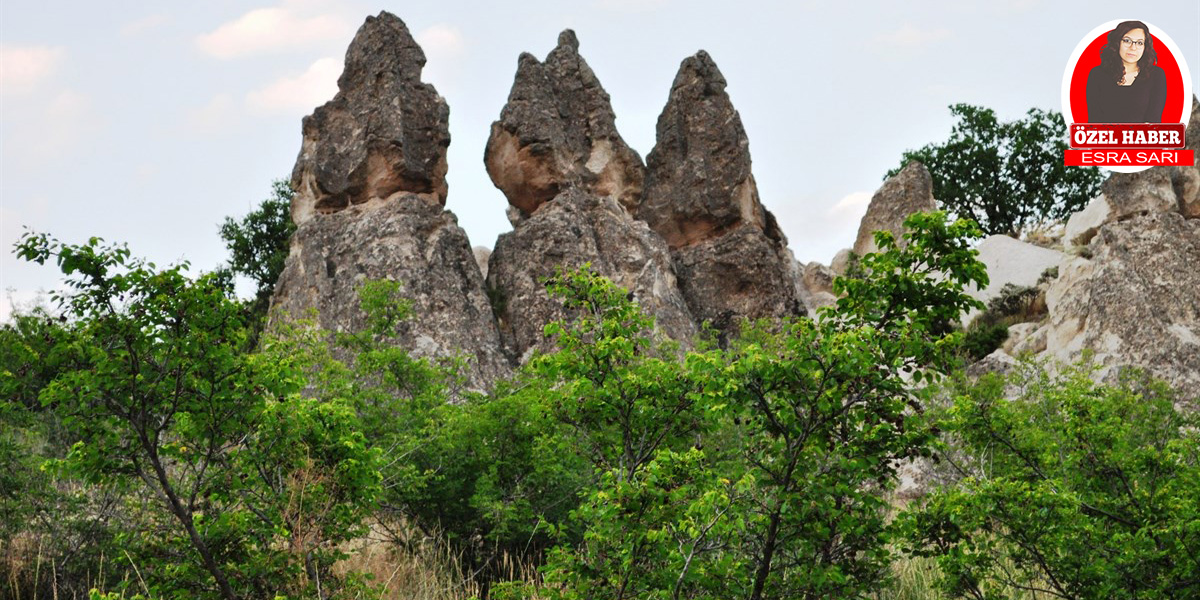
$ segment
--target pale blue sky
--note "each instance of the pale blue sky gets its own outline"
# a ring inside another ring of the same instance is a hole
[[[71,2],[0,0],[0,284],[20,304],[59,282],[53,269],[19,262],[10,251],[25,226],[77,243],[91,236],[129,243],[133,252],[163,265],[186,258],[197,269],[211,269],[226,257],[216,229],[224,216],[244,214],[268,194],[271,180],[289,175],[301,141],[300,118],[332,95],[346,46],[366,16],[386,9],[402,18],[427,50],[426,77],[450,103],[449,203],[474,245],[490,246],[508,227],[503,196],[491,185],[481,161],[489,127],[504,105],[520,51],[545,57],[563,27],[576,29],[584,56],[611,95],[621,135],[644,157],[654,144],[655,124],[680,61],[702,48],[711,54],[729,81],[728,91],[745,124],[762,201],[779,219],[799,260],[828,262],[837,249],[850,245],[866,201],[904,150],[946,138],[952,123],[946,106],[961,101],[993,107],[1004,120],[1016,118],[1032,107],[1058,110],[1064,65],[1079,39],[1099,23],[1134,17],[1166,31],[1191,67],[1194,88],[1200,67],[1200,4],[1190,0],[1148,3],[967,0],[936,2],[725,2],[666,0],[513,1],[504,2],[309,0],[214,0],[203,2]],[[0,317],[10,311],[4,297]]]

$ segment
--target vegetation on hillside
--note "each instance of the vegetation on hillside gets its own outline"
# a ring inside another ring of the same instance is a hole
[[[625,292],[587,269],[561,272],[546,284],[571,316],[545,328],[558,350],[537,357],[488,395],[460,392],[462,363],[415,358],[395,340],[409,312],[403,282],[371,281],[359,290],[366,329],[337,335],[319,330],[310,314],[275,320],[264,329],[259,315],[234,298],[222,274],[187,276],[184,265],[161,267],[136,259],[127,248],[93,239],[78,245],[28,233],[16,249],[27,260],[59,267],[68,285],[53,309],[22,313],[0,328],[0,583],[4,597],[241,599],[438,597],[549,598],[900,598],[921,586],[921,598],[1186,598],[1200,594],[1200,438],[1195,417],[1175,412],[1170,391],[1141,378],[1100,386],[1079,369],[1052,374],[1040,365],[970,383],[957,374],[963,335],[947,325],[978,304],[962,291],[988,279],[970,244],[981,232],[973,222],[934,213],[911,216],[903,248],[887,233],[876,234],[880,252],[862,257],[853,276],[834,282],[840,300],[817,317],[752,324],[727,347],[685,351],[654,336],[654,325]],[[889,494],[902,460],[936,461],[949,481],[921,502],[899,507]],[[425,584],[400,584],[398,576],[424,572]]]

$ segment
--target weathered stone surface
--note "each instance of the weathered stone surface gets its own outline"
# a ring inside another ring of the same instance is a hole
[[[475,246],[472,249],[475,260],[480,270],[482,277],[486,280],[488,272],[488,262],[492,253],[491,249],[481,246]]]
[[[835,276],[844,276],[848,270],[853,250],[846,248],[837,252],[831,261],[830,268]]]
[[[1179,203],[1172,181],[1172,171],[1168,168],[1154,167],[1145,171],[1134,173],[1114,173],[1101,187],[1102,194],[1107,198],[1110,209],[1107,220],[1111,222],[1124,220],[1143,214],[1178,211]]]
[[[525,362],[532,352],[551,348],[542,331],[546,323],[565,317],[560,300],[550,298],[542,281],[555,273],[556,267],[574,268],[590,262],[593,270],[628,290],[647,313],[655,317],[658,330],[667,337],[689,344],[697,329],[679,291],[666,244],[643,223],[632,218],[615,198],[598,196],[572,188],[545,204],[510,232],[501,235],[491,259],[487,282],[496,310],[505,347],[514,361]]]
[[[1107,221],[1118,221],[1142,214],[1158,212],[1179,212],[1187,218],[1200,218],[1200,101],[1194,97],[1189,125],[1185,133],[1185,146],[1196,151],[1195,164],[1185,166],[1160,166],[1132,174],[1115,173],[1102,185],[1102,192],[1107,197],[1112,208]]]
[[[1046,329],[1045,354],[1064,361],[1077,360],[1084,349],[1094,351],[1096,362],[1111,369],[1124,365],[1140,366],[1182,390],[1186,398],[1200,399],[1200,268],[1200,220],[1186,220],[1176,212],[1146,214],[1103,226],[1090,246],[1092,259],[1077,257],[1064,262],[1057,279],[1050,285],[1046,298],[1050,317]]]
[[[544,64],[528,53],[521,54],[510,95],[498,121],[493,123],[485,152],[485,165],[494,184],[503,191],[511,206],[519,208],[518,218],[531,214],[541,205],[569,188],[577,188],[600,196],[613,197],[631,212],[636,210],[643,188],[644,168],[640,156],[625,143],[617,131],[609,97],[590,68],[578,52],[578,41],[573,31],[565,30],[560,34],[557,47],[549,53]]]
[[[812,293],[823,292],[832,293],[832,285],[834,277],[833,271],[828,267],[818,262],[813,261],[804,266],[803,271],[803,281],[806,288]]]
[[[725,91],[726,81],[709,55],[702,51],[682,61],[664,109],[657,122],[657,142],[647,159],[646,191],[638,215],[670,245],[682,293],[697,322],[711,321],[724,333],[731,333],[740,317],[753,319],[806,313],[806,309],[798,294],[801,284],[787,242],[773,215],[762,206],[752,174],[748,140],[739,116]]]
[[[1012,325],[1008,327],[1009,336],[1001,348],[1012,356],[1020,356],[1024,354],[1037,354],[1046,350],[1046,329],[1039,323],[1027,322]]]
[[[296,195],[292,205],[292,218],[299,225],[319,213],[329,213],[374,200],[386,200],[398,195],[425,194],[444,204],[447,192],[445,177],[447,171],[446,152],[450,141],[447,105],[432,86],[419,80],[426,56],[397,16],[382,11],[377,17],[368,17],[349,46],[337,96],[303,120],[303,144],[291,178]]]
[[[1094,199],[1082,210],[1071,215],[1067,221],[1063,238],[1066,246],[1086,246],[1096,234],[1101,226],[1108,221],[1108,217],[1111,211],[1107,200],[1103,194]]]
[[[1188,219],[1200,218],[1200,101],[1194,95],[1190,120],[1185,135],[1185,147],[1194,150],[1194,164],[1190,166],[1172,167],[1172,183],[1179,201],[1179,211]]]
[[[796,262],[795,269],[796,273],[795,277],[798,282],[798,295],[803,304],[807,307],[809,316],[815,318],[819,308],[837,303],[836,298],[832,292],[832,285],[834,274],[830,267],[814,261],[802,266]]]
[[[721,334],[730,335],[738,330],[738,322],[741,318],[754,319],[807,314],[807,308],[801,300],[795,275],[784,262],[792,259],[790,253],[782,257],[777,243],[751,224],[743,225],[718,237],[671,251],[680,288],[697,323],[711,323]]]
[[[439,358],[461,355],[468,360],[466,370],[468,386],[483,391],[511,371],[500,349],[500,340],[481,276],[466,235],[450,212],[443,210],[437,198],[413,194],[388,202],[355,206],[333,214],[319,215],[301,224],[292,238],[291,252],[276,287],[272,309],[293,316],[302,316],[311,308],[317,309],[319,326],[328,331],[362,331],[365,321],[358,303],[357,289],[367,280],[392,279],[402,283],[402,295],[412,301],[413,318],[405,322],[398,333],[398,343],[420,357]]]
[[[861,221],[856,240],[852,249],[855,254],[860,256],[879,250],[872,235],[877,231],[890,231],[901,247],[903,246],[904,220],[913,213],[936,210],[936,203],[932,194],[932,179],[924,166],[915,161],[907,164],[899,173],[888,179],[874,195],[871,200],[866,213]]]
[[[1044,272],[1048,269],[1056,267],[1066,258],[1065,253],[1024,242],[1005,235],[992,235],[980,242],[977,259],[986,265],[990,283],[986,288],[978,289],[971,285],[967,292],[973,297],[986,303],[997,296],[1004,286],[1010,284],[1021,287],[1031,287],[1036,285]]]
[[[648,172],[645,197],[638,214],[675,249],[712,239],[746,222],[777,237],[782,236],[761,204],[752,174],[748,140],[739,116],[725,91],[726,81],[708,53],[701,51],[682,62],[670,92],[667,104],[658,119],[656,145],[647,158]]]

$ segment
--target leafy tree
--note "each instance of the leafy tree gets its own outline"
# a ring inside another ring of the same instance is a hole
[[[1062,163],[1068,137],[1064,120],[1059,112],[1030,109],[1021,120],[1000,122],[992,109],[966,104],[955,104],[949,108],[957,120],[947,141],[904,152],[899,166],[888,172],[886,177],[891,177],[910,161],[919,161],[927,167],[933,180],[933,194],[948,210],[960,216],[974,218],[988,234],[1016,234],[1029,225],[1065,217],[1079,210],[1096,195],[1103,178],[1098,168],[1068,167]]]
[[[82,246],[65,244],[43,235],[29,233],[18,244],[18,255],[37,263],[56,262],[66,277],[69,290],[58,297],[64,315],[72,325],[70,338],[62,340],[60,371],[39,393],[40,403],[57,414],[78,440],[65,458],[50,467],[94,484],[143,491],[129,496],[131,510],[144,515],[149,527],[123,531],[124,550],[146,562],[142,573],[154,591],[182,598],[219,598],[266,597],[287,589],[328,597],[336,544],[357,534],[365,512],[378,492],[377,453],[367,448],[353,413],[335,403],[316,405],[300,400],[294,361],[268,360],[241,352],[247,332],[243,311],[211,274],[190,280],[179,266],[163,269],[133,258],[124,246],[106,246],[94,238]],[[300,493],[307,511],[291,510]]]
[[[1200,592],[1200,445],[1195,414],[1175,410],[1173,394],[1162,385],[1131,377],[1111,386],[1093,383],[1090,368],[1074,367],[1054,375],[1038,364],[1028,364],[1009,377],[989,376],[972,385],[959,383],[941,421],[949,446],[944,454],[960,480],[906,513],[902,519],[914,554],[937,557],[943,576],[941,586],[949,596],[982,599],[1024,597],[1031,591],[1057,598],[1195,598]]]
[[[736,595],[752,598],[790,598],[859,597],[884,585],[890,560],[887,504],[881,494],[893,481],[897,460],[925,453],[931,434],[913,418],[922,411],[921,390],[910,384],[934,377],[952,367],[958,335],[942,325],[978,303],[962,291],[970,283],[985,285],[988,277],[969,242],[980,233],[972,221],[946,222],[943,212],[912,215],[906,222],[908,244],[901,249],[886,231],[875,235],[881,251],[861,258],[861,277],[836,279],[837,306],[824,310],[816,322],[804,319],[790,323],[781,334],[753,337],[733,352],[729,365],[736,384],[730,394],[744,467],[753,482],[744,548],[753,576]]]
[[[284,180],[277,180],[272,183],[272,195],[260,203],[259,207],[239,220],[227,216],[219,231],[220,236],[225,242],[230,255],[228,268],[233,272],[250,278],[256,286],[255,298],[249,305],[251,314],[258,319],[265,317],[274,288],[288,255],[290,238],[296,227],[290,217],[290,204],[295,194],[289,183]]]
[[[443,539],[461,560],[465,576],[475,578],[485,591],[492,580],[505,575],[505,561],[537,562],[552,541],[549,528],[540,522],[560,523],[577,503],[575,496],[588,472],[547,414],[537,388],[528,382],[502,383],[491,397],[459,392],[458,360],[437,362],[411,356],[397,341],[398,331],[411,312],[399,281],[366,281],[358,292],[366,326],[362,331],[332,336],[318,328],[314,321],[276,319],[264,335],[263,353],[273,360],[297,362],[306,394],[330,401],[339,399],[354,407],[365,435],[382,453],[382,490],[378,499],[378,525],[400,549],[419,551],[402,525],[415,526],[427,539]],[[453,393],[461,402],[450,402]]]
[[[907,222],[909,243],[901,250],[887,232],[876,234],[882,252],[863,257],[861,278],[837,280],[843,298],[816,321],[801,319],[755,329],[728,351],[693,352],[684,357],[655,350],[649,336],[653,324],[621,290],[591,273],[577,272],[562,276],[550,285],[577,314],[571,323],[552,324],[546,330],[557,336],[561,351],[538,358],[533,365],[546,384],[544,394],[556,418],[570,427],[582,453],[592,461],[595,477],[566,526],[583,530],[579,542],[565,542],[550,552],[544,576],[554,595],[564,598],[696,598],[861,597],[883,585],[890,559],[887,505],[880,494],[893,479],[896,459],[924,453],[931,434],[911,417],[921,411],[920,392],[913,386],[952,364],[957,337],[942,324],[977,303],[962,292],[967,283],[986,283],[986,273],[968,244],[979,230],[967,220],[948,224],[943,213],[912,216]],[[530,594],[518,584],[501,588],[505,594]]]
[[[693,570],[705,562],[699,555],[715,550],[729,532],[730,482],[722,481],[711,457],[695,447],[713,421],[707,409],[716,396],[704,394],[704,381],[692,376],[671,347],[655,344],[650,335],[654,323],[621,289],[587,269],[561,273],[547,284],[552,294],[560,296],[573,319],[548,325],[545,331],[556,339],[561,351],[537,357],[530,368],[549,414],[564,427],[579,455],[590,463],[592,473],[582,494],[582,502],[565,523],[548,523],[562,542],[548,557],[546,581],[559,587],[565,597],[641,598],[670,592],[679,595],[704,587],[710,576],[698,581]],[[706,362],[707,358],[696,354],[689,361]]]

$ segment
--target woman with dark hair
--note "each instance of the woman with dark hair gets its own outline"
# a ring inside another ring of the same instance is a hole
[[[1089,123],[1161,123],[1166,97],[1166,78],[1163,69],[1156,64],[1156,55],[1148,27],[1140,21],[1124,21],[1109,33],[1101,54],[1101,64],[1090,71],[1086,91]]]

